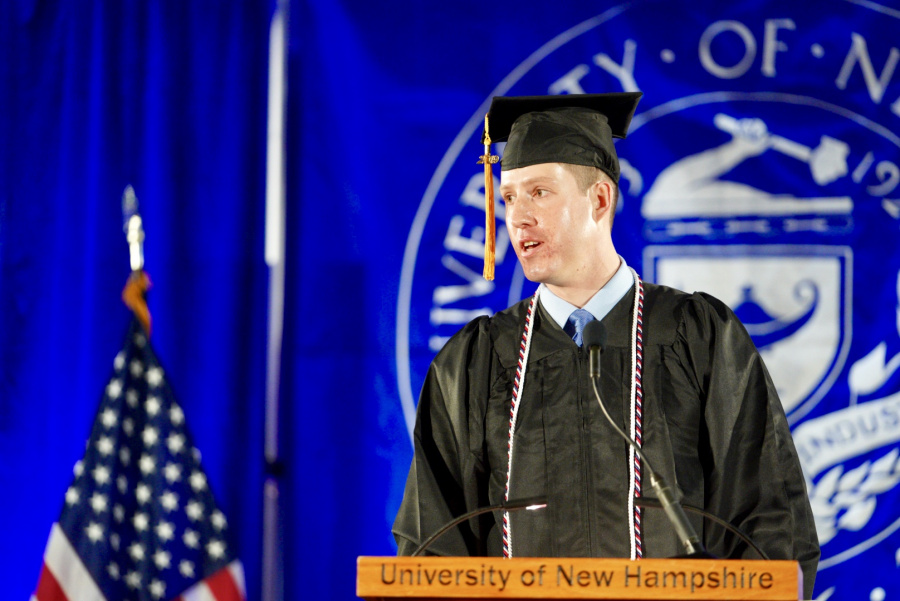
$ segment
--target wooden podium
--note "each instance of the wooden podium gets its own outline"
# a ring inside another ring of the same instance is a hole
[[[507,560],[495,557],[358,557],[357,596],[370,601],[401,599],[435,600],[444,599],[495,600],[555,599],[655,600],[762,600],[797,601],[802,596],[802,575],[797,561],[722,560],[712,559],[646,559],[639,561],[624,559],[560,558],[515,558]]]

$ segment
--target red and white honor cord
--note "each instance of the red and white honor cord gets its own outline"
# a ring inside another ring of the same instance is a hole
[[[527,311],[518,356],[515,380],[513,386],[511,401],[508,443],[508,463],[504,497],[504,501],[509,501],[510,482],[513,458],[513,443],[521,393],[524,386],[526,369],[531,346],[533,327],[533,320],[541,288],[539,285],[532,298]],[[512,532],[509,511],[503,511],[503,553],[506,558],[512,557]]]
[[[642,405],[643,397],[642,384],[643,350],[643,284],[636,272],[631,269],[635,284],[635,294],[632,324],[632,367],[633,374],[631,390],[631,435],[642,448]],[[520,400],[524,386],[533,332],[533,321],[541,287],[539,286],[532,298],[527,310],[525,322],[521,339],[515,378],[511,398],[508,444],[508,462],[505,487],[504,500],[508,501],[509,497],[513,458],[515,430]],[[629,447],[629,461],[633,468],[633,475],[630,479],[628,505],[629,519],[633,519],[633,526],[630,531],[631,559],[643,558],[643,550],[641,520],[641,508],[634,505],[634,497],[641,497],[641,460],[632,447]],[[509,512],[505,511],[503,515],[503,553],[506,558],[513,558],[512,543],[512,531]]]
[[[642,379],[643,355],[643,302],[644,296],[642,280],[632,268],[632,273],[635,284],[635,294],[632,319],[632,345],[631,362],[633,369],[633,374],[630,397],[631,403],[631,424],[630,435],[642,449],[642,420],[643,402]],[[641,459],[633,447],[629,445],[629,459],[633,467],[633,477],[630,484],[628,501],[629,519],[633,519],[633,527],[631,531],[631,560],[641,559],[643,555],[641,508],[634,503],[634,499],[641,497],[641,486],[642,470]]]

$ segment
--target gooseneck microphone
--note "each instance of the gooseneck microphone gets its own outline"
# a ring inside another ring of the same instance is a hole
[[[639,456],[648,475],[650,484],[675,531],[687,555],[692,556],[702,556],[707,554],[698,536],[691,525],[675,493],[660,475],[655,472],[638,444],[620,428],[610,416],[601,398],[599,391],[600,369],[600,355],[606,340],[606,329],[598,319],[587,323],[583,332],[583,344],[589,351],[589,368],[594,392],[604,416],[616,432],[627,441]]]
[[[410,556],[413,557],[421,555],[430,545],[446,532],[454,527],[471,518],[486,513],[496,511],[503,511],[534,510],[545,508],[547,505],[547,496],[536,496],[513,500],[487,507],[478,508],[456,518],[452,520],[424,541]]]

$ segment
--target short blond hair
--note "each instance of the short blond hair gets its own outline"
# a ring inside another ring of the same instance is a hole
[[[562,163],[563,167],[574,177],[577,185],[582,192],[586,193],[595,182],[604,181],[610,183],[613,189],[611,206],[610,207],[610,228],[612,228],[617,206],[619,192],[618,185],[614,182],[610,176],[600,169],[592,166],[579,165]]]

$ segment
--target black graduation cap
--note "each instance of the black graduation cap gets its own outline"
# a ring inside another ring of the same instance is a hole
[[[608,174],[617,183],[619,178],[619,166],[612,138],[625,138],[641,92],[623,92],[619,93],[514,97],[494,97],[489,112],[490,138],[495,142],[508,141],[500,164],[503,171],[543,163],[555,162],[597,167]]]
[[[573,94],[546,96],[494,97],[489,112],[486,116],[483,140],[485,151],[479,162],[485,164],[486,214],[485,263],[484,277],[492,281],[494,270],[494,217],[493,180],[490,165],[498,159],[490,154],[490,143],[507,141],[501,164],[502,171],[543,163],[563,163],[596,167],[607,174],[618,184],[620,169],[612,138],[625,138],[641,95],[640,91],[597,94]]]

